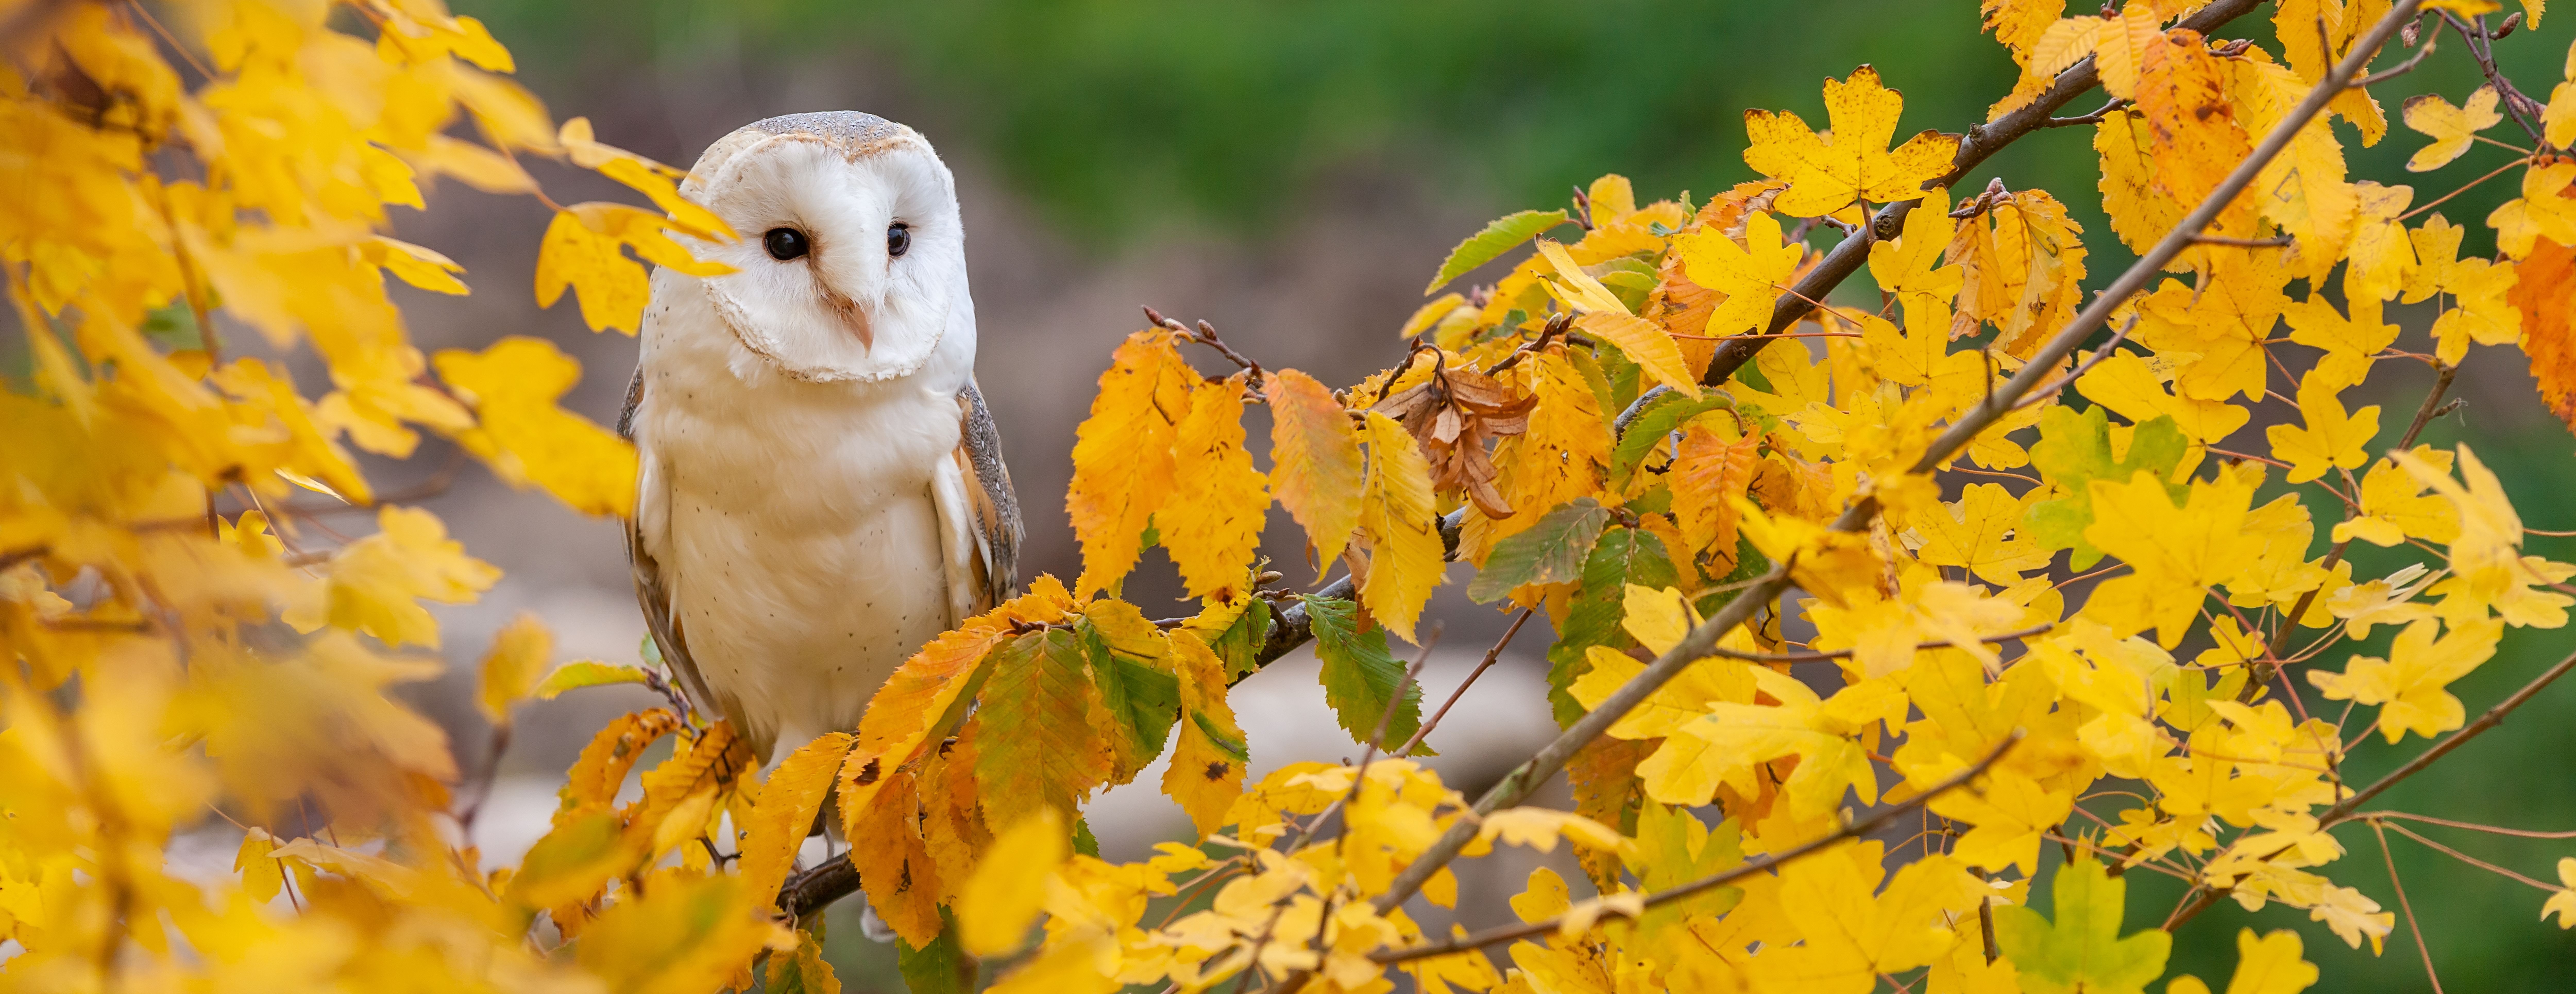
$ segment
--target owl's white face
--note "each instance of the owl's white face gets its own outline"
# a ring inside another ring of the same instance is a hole
[[[731,244],[693,244],[700,258],[726,263],[738,271],[703,281],[715,309],[742,345],[788,376],[809,381],[879,381],[909,375],[924,366],[960,318],[972,335],[962,228],[952,175],[926,141],[908,129],[868,115],[840,112],[774,118],[744,127],[708,149],[682,190],[732,224],[742,238]]]

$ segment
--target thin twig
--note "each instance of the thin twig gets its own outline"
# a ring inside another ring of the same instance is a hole
[[[2402,884],[2384,830],[2379,822],[2375,821],[2370,823],[2382,850],[2384,862],[2390,876],[2393,887],[2406,917],[2426,970],[2434,994],[2442,994],[2442,989],[2419,922],[2411,909],[2411,903]]]
[[[1835,844],[1868,835],[1950,791],[1966,785],[1992,767],[2022,738],[2017,729],[1975,764],[1914,796],[1820,837],[1760,859],[1747,862],[1722,872],[1648,895],[1642,902],[1647,909],[1680,901],[1745,878],[1770,871]],[[1378,963],[1395,963],[1447,955],[1555,931],[1564,921],[1563,915],[1540,921],[1491,929],[1438,944],[1380,951],[1370,957]],[[1601,917],[1608,918],[1618,912],[1605,912]]]
[[[2065,127],[2099,123],[2104,120],[2111,114],[2132,105],[2135,101],[2125,98],[2118,98],[2110,101],[2101,108],[2087,114],[2073,117],[2050,117],[2039,126],[2048,128]]]
[[[1392,751],[1391,755],[1401,757],[1410,755],[1486,670],[1495,664],[1500,654],[1534,613],[1535,607],[1524,609],[1495,644],[1491,647],[1478,664],[1436,711],[1399,749]]]
[[[2295,243],[2291,236],[2285,235],[2262,239],[2253,239],[2208,235],[2196,235],[2193,240],[2196,244],[2256,248],[2276,248],[2287,247]]]
[[[1800,653],[1766,653],[1744,652],[1720,647],[1713,649],[1706,655],[1759,663],[1797,663],[1827,661],[1849,658],[1858,650],[1846,649]],[[2016,631],[1982,636],[1974,641],[1996,643],[2026,638],[2053,630],[2055,623],[2046,623]],[[1957,640],[1942,640],[1921,642],[1914,646],[1915,651],[1957,647]]]

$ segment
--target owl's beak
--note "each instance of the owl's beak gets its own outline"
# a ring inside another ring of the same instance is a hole
[[[865,308],[849,298],[827,286],[821,290],[826,303],[861,343],[864,350],[873,351],[873,333],[872,324]]]

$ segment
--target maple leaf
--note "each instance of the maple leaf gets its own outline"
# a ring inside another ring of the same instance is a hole
[[[2022,572],[2045,567],[2052,554],[2027,535],[2018,534],[2027,505],[1999,484],[1971,484],[1962,489],[1960,501],[1925,508],[1907,519],[1910,527],[1925,539],[1917,554],[1924,564],[1965,568],[1987,582],[2005,585],[2020,582]]]
[[[1359,438],[1340,404],[1324,386],[1307,374],[1289,368],[1270,373],[1265,389],[1273,417],[1271,457],[1275,466],[1269,478],[1278,501],[1307,532],[1309,553],[1329,568],[1358,524],[1360,484],[1366,471]]]
[[[2424,484],[2391,460],[2382,459],[2363,476],[2357,497],[2360,505],[2358,513],[2335,527],[2330,538],[2337,543],[2359,538],[2384,547],[2397,545],[2409,537],[2440,543],[2453,542],[2459,534],[2458,511],[2444,496],[2424,496]],[[2449,473],[2452,463],[2452,453],[2419,445],[2411,454],[2441,474]]]
[[[2293,238],[2294,271],[2313,282],[2321,281],[2345,252],[2359,213],[2358,187],[2346,181],[2346,164],[2341,147],[2324,117],[2314,117],[2299,128],[2286,148],[2263,165],[2251,188],[2251,207]],[[2223,64],[2231,99],[2243,110],[2242,125],[2247,134],[2273,132],[2314,85],[2286,68],[2253,60],[2232,60]],[[2241,222],[2222,218],[2221,229],[2234,231]],[[2346,100],[2358,95],[2345,91]]]
[[[2465,717],[2461,702],[2445,689],[2492,656],[2504,623],[2491,619],[2456,628],[2436,639],[2440,623],[2429,618],[2409,624],[2392,643],[2389,658],[2354,656],[2342,674],[2312,669],[2307,676],[2329,698],[2383,708],[2376,726],[2392,744],[2411,731],[2428,738],[2462,726]]]
[[[1193,389],[1189,411],[1178,424],[1172,444],[1173,495],[1155,517],[1156,529],[1192,597],[1205,596],[1240,584],[1252,563],[1270,497],[1265,476],[1253,468],[1241,423],[1248,372],[1239,372],[1225,380]]]
[[[2177,507],[2166,483],[2143,469],[2124,483],[2099,478],[2089,482],[2094,520],[2083,532],[2092,545],[2132,566],[2133,573],[2101,582],[2083,612],[2123,634],[2153,627],[2165,648],[2178,644],[2203,601],[2207,588],[2235,574],[2259,551],[2241,538],[2253,488],[2223,473],[2218,481],[2192,481],[2187,502]]]
[[[2023,906],[2001,906],[1993,911],[1995,941],[2018,968],[2023,989],[2039,994],[2142,994],[2145,985],[2163,973],[2171,945],[2171,935],[2152,929],[2120,937],[2127,880],[2108,875],[2101,863],[2088,857],[2060,868],[2052,887],[2055,915],[2053,921]]]
[[[440,645],[437,624],[418,600],[455,604],[468,603],[500,579],[500,570],[465,554],[462,544],[448,538],[444,523],[425,509],[386,506],[378,512],[379,531],[344,547],[330,559],[324,603],[290,609],[281,618],[301,632],[311,632],[324,624],[372,635],[392,647],[415,643],[434,649]]]
[[[612,432],[557,405],[579,379],[580,364],[547,340],[511,335],[479,353],[444,350],[433,361],[442,379],[474,407],[478,426],[456,436],[456,442],[485,461],[500,478],[514,486],[537,485],[579,512],[599,516],[632,515],[639,462],[635,447]]]
[[[2540,239],[2516,268],[2517,281],[2507,298],[2521,315],[2521,344],[2543,401],[2567,424],[2576,431],[2576,250],[2557,241]]]
[[[1774,204],[1774,209],[1796,217],[1833,216],[1855,222],[1860,218],[1855,202],[1883,203],[1918,198],[1925,183],[1949,171],[1959,138],[1928,129],[1889,150],[1903,102],[1900,92],[1886,88],[1874,68],[1864,64],[1844,80],[1826,80],[1823,91],[1832,131],[1821,134],[1813,131],[1794,112],[1747,110],[1745,119],[1750,145],[1744,153],[1747,164],[1767,176],[1788,181],[1791,186]]]
[[[2335,389],[2363,383],[2378,353],[2393,343],[2400,332],[2397,326],[2383,322],[2383,298],[2356,291],[2349,297],[2350,316],[2338,312],[2322,294],[2312,290],[2305,299],[2291,304],[2283,313],[2292,328],[2291,341],[2321,349],[2327,353],[2302,382],[2303,386],[2311,379]],[[2355,282],[2348,269],[2347,288]]]
[[[1182,721],[1178,729],[1179,740],[1162,782],[1163,791],[1185,810],[1201,836],[1209,835],[1225,824],[1225,814],[1241,792],[1249,754],[1246,739],[1226,698],[1227,681],[1222,663],[1191,630],[1183,629],[1171,633],[1172,658],[1176,664]]]
[[[2540,918],[2545,921],[2554,914],[2558,917],[2561,930],[2576,928],[2576,857],[2562,857],[2556,867],[2561,884],[2544,905]]]
[[[2074,384],[2082,395],[2137,425],[2169,417],[2187,440],[2205,445],[2220,442],[2248,423],[2252,415],[2246,408],[2218,401],[2176,396],[2166,388],[2154,365],[2133,353],[2119,352],[2094,363]]]
[[[1192,409],[1191,390],[1197,378],[1179,356],[1169,332],[1151,329],[1132,334],[1113,352],[1111,369],[1103,373],[1088,417],[1078,426],[1073,454],[1074,471],[1066,496],[1067,509],[1084,553],[1084,572],[1076,584],[1077,593],[1116,589],[1142,553],[1142,539],[1154,512],[1168,501],[1176,485],[1172,452],[1179,422]]]
[[[2454,106],[2438,94],[2424,94],[2407,99],[2403,106],[2403,122],[2411,129],[2431,137],[2434,141],[2415,152],[2406,163],[2406,170],[2413,172],[2431,171],[2454,161],[2466,152],[2478,133],[2502,121],[2503,115],[2497,108],[2499,94],[2491,84],[2479,87],[2461,106]]]
[[[1756,212],[1745,217],[1742,245],[1721,230],[1706,227],[1674,238],[1674,251],[1683,260],[1684,272],[1692,283],[1726,296],[1711,310],[1702,335],[1723,336],[1759,331],[1768,325],[1775,295],[1797,269],[1806,252],[1803,244],[1784,244],[1778,220],[1766,212]]]
[[[2301,384],[2297,401],[2307,426],[2274,425],[2266,429],[2276,457],[2288,460],[2292,466],[2283,480],[2295,484],[2317,479],[2330,468],[2353,469],[2363,465],[2370,459],[2363,448],[2378,431],[2378,406],[2365,407],[2348,414],[2336,395],[2337,388],[2312,372]]]
[[[1948,216],[1950,204],[1948,190],[1936,190],[1923,194],[1922,201],[1907,217],[1898,238],[1871,242],[1868,269],[1883,291],[1898,295],[1907,328],[1926,333],[1946,331],[1950,323],[1949,306],[1964,284],[1965,275],[1956,264],[1944,265],[1947,246],[1954,236],[1958,222]]]
[[[2224,994],[2298,994],[2316,982],[2319,975],[2317,967],[2302,960],[2303,945],[2298,933],[2291,930],[2277,930],[2259,938],[2252,928],[2241,930],[2237,941],[2240,959]],[[2166,987],[2167,994],[2210,994],[2207,986],[2192,975],[2180,975]]]
[[[2093,57],[2105,93],[2116,99],[2137,100],[2147,50],[2157,43],[2164,15],[2149,3],[2127,4],[2118,15],[2065,18],[2047,26],[2033,42],[2021,83],[2017,84],[2013,97],[2026,102],[2025,90],[2035,97],[2037,89],[2087,56]],[[1999,103],[1998,110],[2010,109]]]
[[[2576,161],[2559,160],[2538,164],[2526,170],[2521,183],[2521,197],[2496,207],[2485,221],[2497,231],[2497,245],[2508,257],[2519,261],[2531,253],[2537,240],[2545,238],[2563,245],[2576,245]]]
[[[2402,220],[2415,191],[2409,186],[2386,186],[2366,180],[2354,184],[2357,197],[2355,227],[2345,250],[2349,260],[2344,291],[2352,301],[2367,298],[2384,301],[2397,295],[2409,282],[2418,263]]]
[[[2139,60],[2134,95],[2109,90],[2106,70],[2106,92],[2133,97],[2154,142],[2156,167],[2149,181],[2180,204],[2198,205],[2236,165],[2248,157],[2253,143],[2236,120],[2234,105],[2224,97],[2225,77],[2220,61],[2209,52],[2200,34],[2185,28],[2163,33],[2138,50]]]
[[[595,332],[614,328],[632,336],[639,330],[650,293],[644,266],[623,256],[622,247],[630,247],[647,262],[694,276],[721,276],[735,271],[723,263],[701,262],[663,232],[676,226],[670,219],[622,204],[588,201],[559,210],[545,233],[536,270],[536,295],[539,307],[551,307],[567,289],[575,290],[585,323]]]
[[[1793,755],[1800,761],[1781,786],[1797,810],[1814,813],[1832,810],[1848,788],[1865,804],[1876,803],[1877,780],[1864,748],[1851,737],[1870,718],[1852,712],[1866,707],[1871,692],[1865,685],[1847,688],[1828,701],[1795,679],[1768,669],[1749,670],[1761,691],[1779,702],[1772,705],[1720,702],[1710,704],[1706,715],[1683,726],[1673,737],[1697,740],[1702,749],[1676,748],[1670,743],[1637,769],[1649,797],[1666,804],[1706,805],[1719,781],[1733,781],[1743,793],[1752,793],[1754,770],[1758,765]]]
[[[2187,444],[2180,431],[2162,416],[2139,424],[2122,459],[2112,460],[2107,412],[2099,407],[2080,413],[2061,407],[2051,407],[2042,415],[2042,440],[2031,448],[2031,459],[2044,478],[2067,491],[2064,497],[2032,504],[2026,516],[2034,538],[2048,548],[2073,548],[2072,567],[2086,569],[2103,554],[2085,536],[2095,517],[2091,480],[2121,480],[2143,470],[2163,478],[2180,462]]]

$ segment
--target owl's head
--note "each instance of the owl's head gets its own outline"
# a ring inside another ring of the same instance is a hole
[[[727,263],[737,272],[704,280],[713,307],[743,345],[793,378],[820,381],[875,381],[910,375],[929,360],[957,317],[972,322],[960,216],[952,175],[924,138],[902,125],[857,112],[820,112],[773,117],[741,128],[706,149],[681,191],[722,217],[744,237],[731,244],[692,244],[700,258]]]

